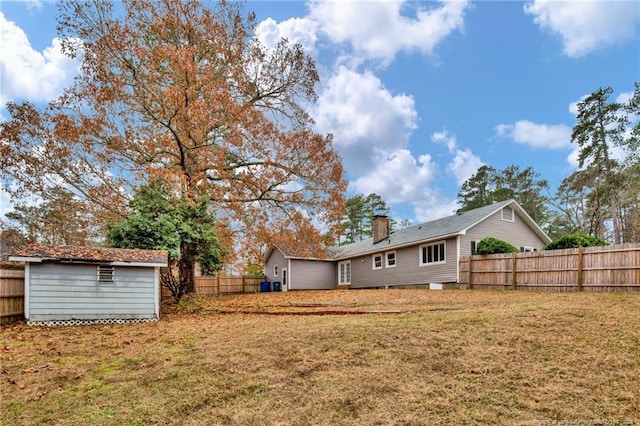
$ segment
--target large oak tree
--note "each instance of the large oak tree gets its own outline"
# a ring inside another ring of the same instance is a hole
[[[60,98],[42,110],[28,103],[6,105],[12,118],[1,126],[0,160],[4,180],[18,203],[20,194],[46,195],[52,181],[68,187],[105,222],[124,217],[129,198],[140,184],[159,178],[177,199],[196,202],[204,195],[213,202],[220,223],[240,236],[233,243],[238,252],[253,256],[273,238],[301,239],[308,246],[319,246],[339,230],[339,220],[344,211],[345,180],[341,161],[333,148],[331,136],[316,134],[305,106],[317,98],[313,87],[319,79],[314,62],[300,47],[283,40],[272,50],[262,46],[254,36],[255,16],[244,13],[239,2],[202,3],[194,0],[124,0],[117,9],[110,0],[60,2],[58,28],[66,55],[82,59],[83,72]]]

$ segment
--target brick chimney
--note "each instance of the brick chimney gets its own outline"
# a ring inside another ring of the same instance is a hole
[[[388,238],[389,236],[389,219],[387,216],[379,215],[375,215],[372,220],[373,228],[373,243],[375,244],[379,242]]]

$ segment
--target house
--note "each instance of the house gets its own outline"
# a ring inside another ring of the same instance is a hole
[[[371,288],[399,286],[429,286],[440,289],[444,285],[456,286],[459,281],[459,261],[461,256],[470,255],[479,241],[487,237],[494,237],[508,242],[524,251],[538,251],[551,240],[515,200],[508,200],[395,231],[390,233],[388,217],[378,216],[373,218],[373,238],[342,246],[331,247],[321,256],[310,257],[304,254],[304,248],[292,246],[272,246],[265,256],[265,273],[267,280],[280,282],[283,290],[328,289],[343,285],[352,288]]]
[[[167,252],[158,250],[123,249],[93,247],[49,246],[34,244],[18,250],[9,260],[25,262],[25,295],[24,314],[29,324],[41,324],[45,325],[129,322],[157,320],[160,314],[160,267],[167,267]]]

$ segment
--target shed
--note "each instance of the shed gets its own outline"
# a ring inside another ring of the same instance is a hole
[[[167,267],[167,252],[158,250],[124,249],[96,247],[49,246],[34,244],[17,251],[9,260],[25,262],[25,297],[24,314],[29,324],[49,325],[154,321],[160,318],[160,267]]]

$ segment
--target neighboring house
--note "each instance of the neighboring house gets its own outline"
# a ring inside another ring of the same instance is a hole
[[[374,288],[378,287],[455,284],[459,281],[459,261],[461,256],[470,255],[479,241],[487,237],[494,237],[508,242],[524,251],[538,251],[551,240],[515,200],[508,200],[406,228],[389,233],[388,217],[376,216],[373,221],[373,238],[342,246],[330,247],[324,256],[309,257],[299,254],[305,248],[273,246],[267,253],[265,259],[265,274],[268,281],[281,281],[283,290],[314,289],[327,289],[342,285],[352,288]]]
[[[19,250],[9,260],[25,262],[25,317],[30,324],[65,324],[99,322],[107,323],[114,322],[157,320],[160,314],[160,267],[167,267],[167,252],[158,250],[118,249],[113,248],[60,246],[53,247],[36,244]]]

